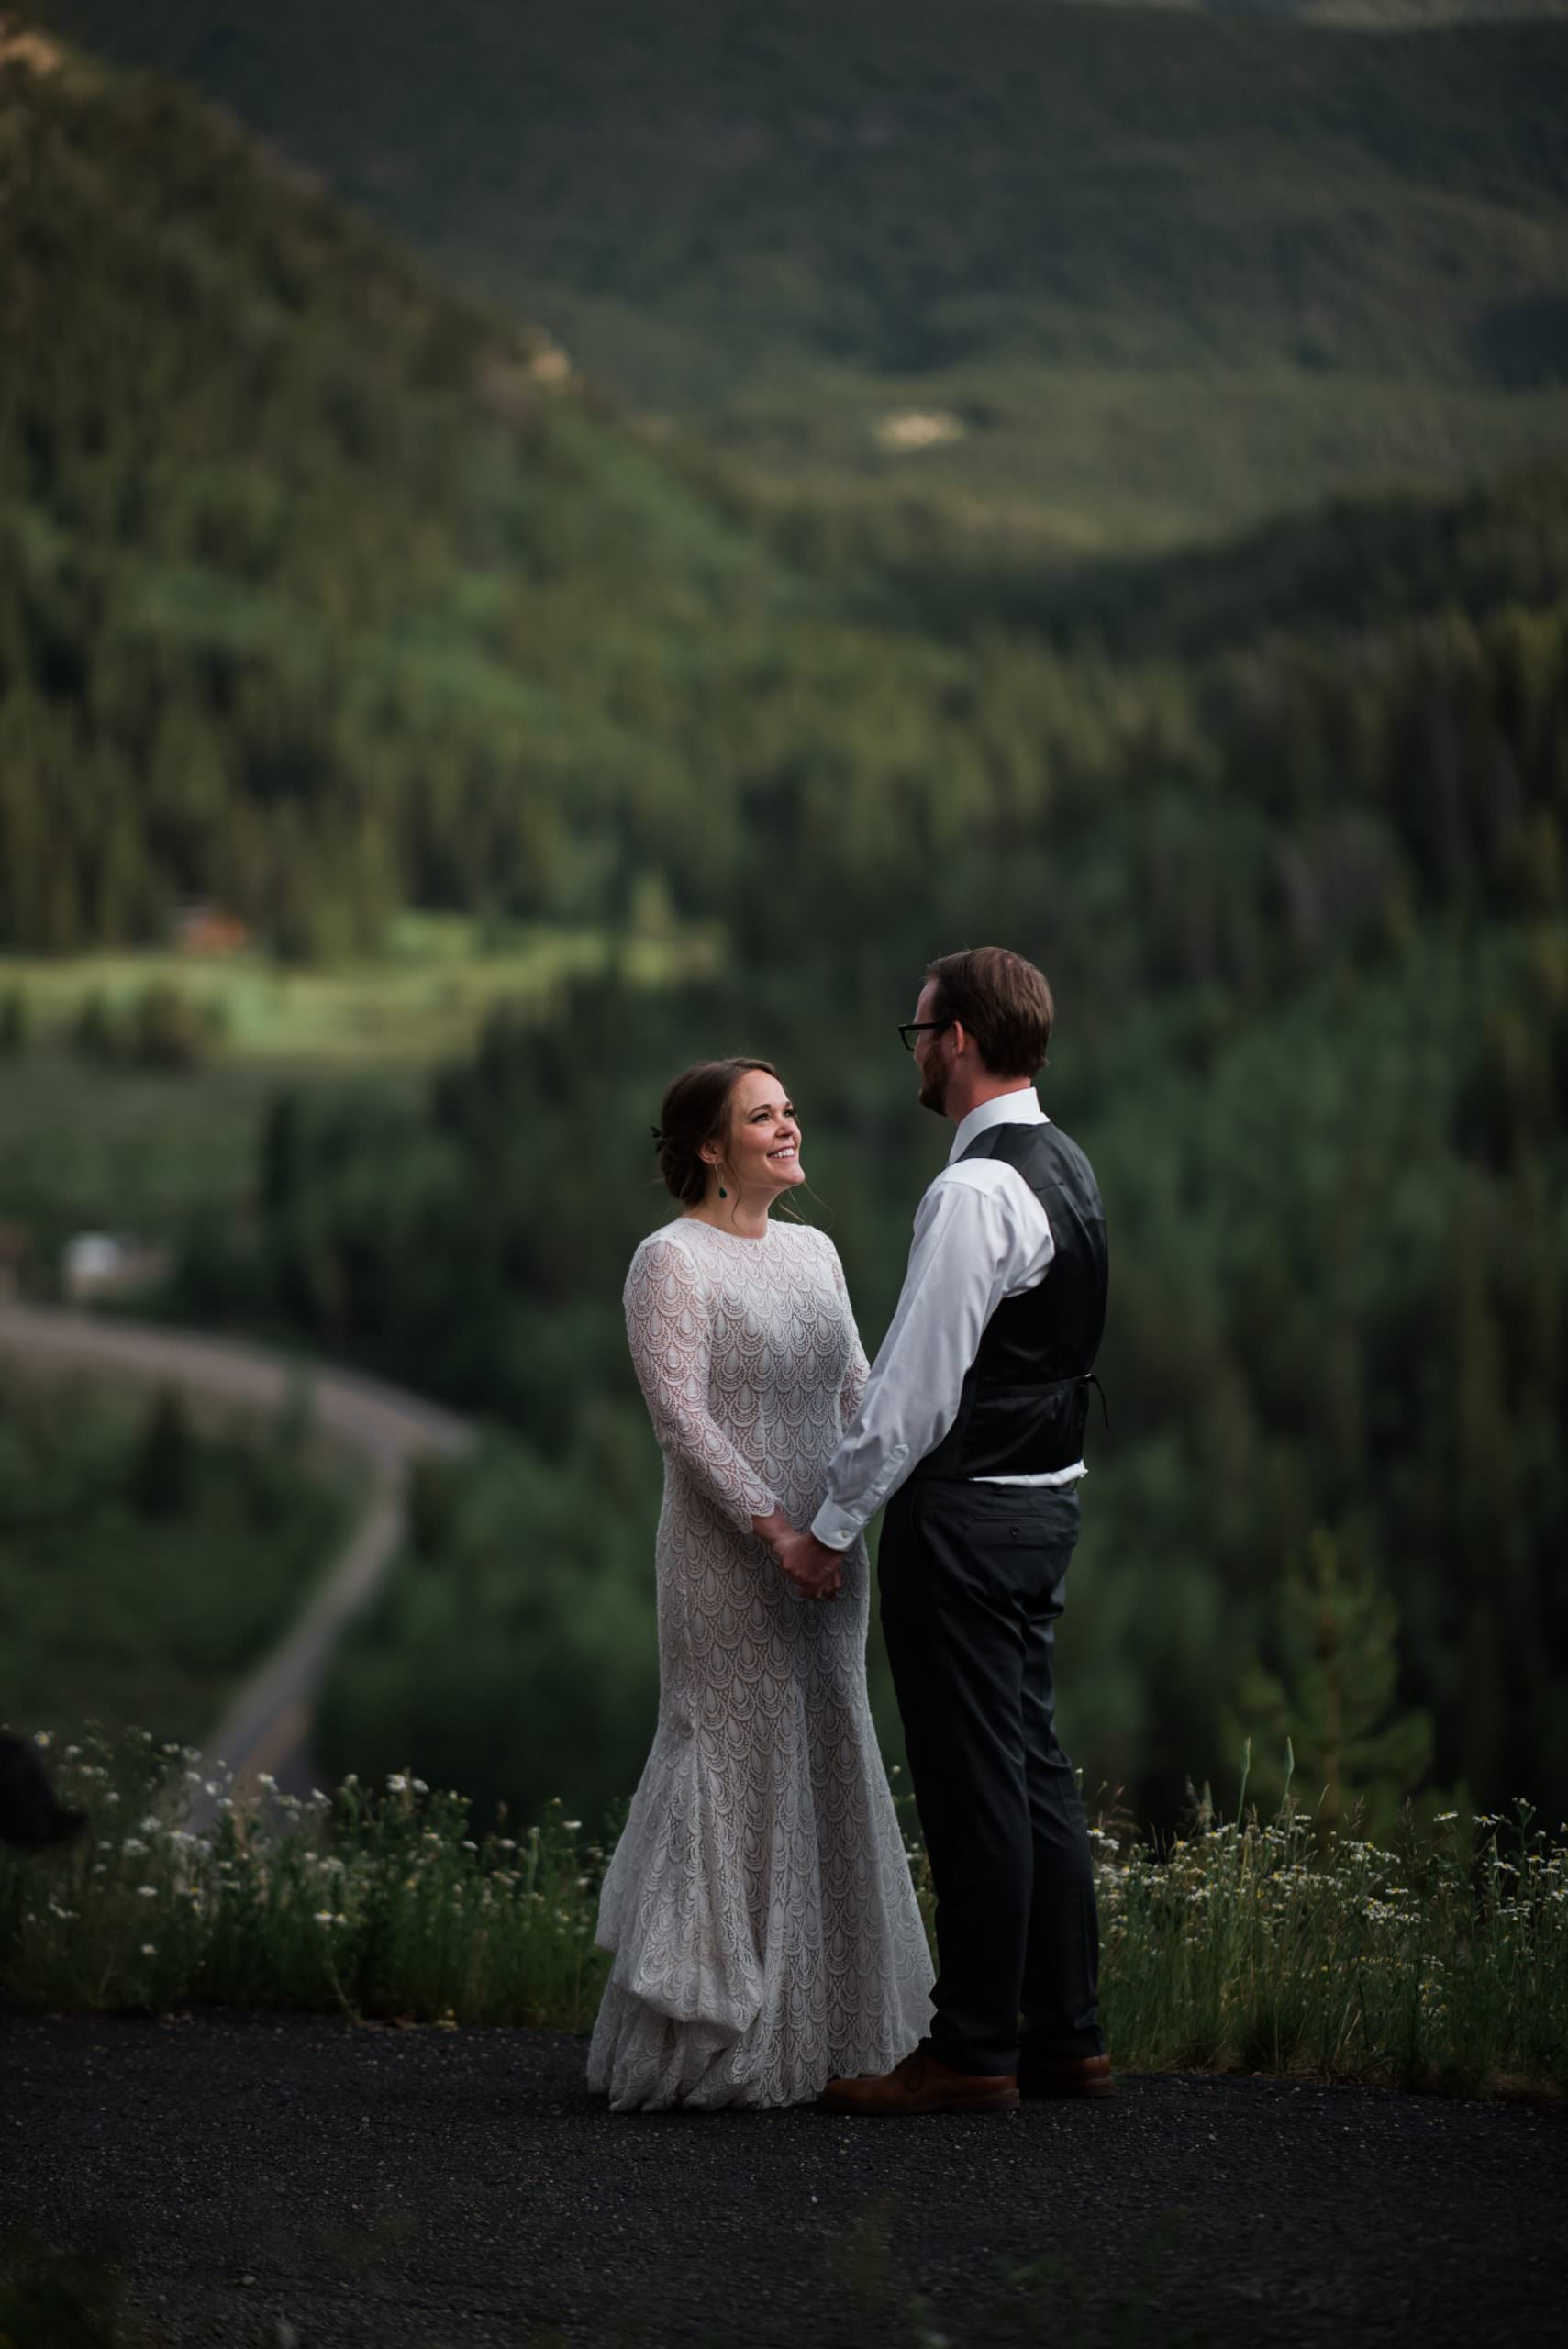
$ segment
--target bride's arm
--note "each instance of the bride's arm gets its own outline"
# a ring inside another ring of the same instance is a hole
[[[655,1234],[635,1254],[623,1295],[632,1361],[662,1448],[677,1458],[738,1531],[773,1539],[773,1527],[787,1528],[775,1497],[708,1410],[710,1311],[705,1286],[694,1262],[678,1241]]]
[[[869,1377],[869,1364],[858,1330],[841,1264],[836,1250],[829,1241],[827,1244],[836,1286],[843,1308],[850,1346],[840,1390],[840,1430],[847,1431],[858,1414]]]

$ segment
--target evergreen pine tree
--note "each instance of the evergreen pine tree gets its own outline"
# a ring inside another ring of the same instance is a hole
[[[26,989],[19,985],[12,985],[0,998],[0,1055],[15,1056],[26,1047],[29,1025],[29,1006]]]
[[[1331,1535],[1320,1529],[1311,1536],[1306,1567],[1292,1570],[1282,1596],[1279,1634],[1283,1670],[1275,1675],[1254,1657],[1243,1675],[1227,1730],[1227,1746],[1237,1753],[1250,1735],[1252,1763],[1248,1792],[1262,1811],[1275,1807],[1285,1792],[1287,1739],[1295,1765],[1293,1791],[1327,1833],[1341,1826],[1358,1808],[1368,1834],[1385,1831],[1404,1798],[1413,1793],[1431,1765],[1432,1723],[1426,1710],[1394,1711],[1398,1671],[1397,1609],[1366,1569],[1348,1569]]]
[[[167,1386],[158,1390],[132,1459],[128,1485],[129,1497],[141,1515],[152,1518],[172,1518],[183,1515],[192,1505],[195,1471],[195,1447],[184,1402],[178,1389]]]
[[[106,993],[100,988],[94,988],[83,999],[72,1024],[71,1034],[73,1048],[83,1058],[106,1063],[116,1061],[120,1057],[120,1037],[115,1016]]]

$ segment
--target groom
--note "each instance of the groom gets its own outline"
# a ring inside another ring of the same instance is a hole
[[[1051,1644],[1077,1532],[1089,1379],[1106,1319],[1106,1243],[1099,1191],[1086,1157],[1042,1112],[1032,1079],[1046,1059],[1054,1006],[1045,976],[1018,954],[985,947],[930,963],[912,1022],[901,1031],[920,1072],[920,1103],[957,1126],[949,1160],[919,1203],[906,1284],[855,1421],[837,1450],[814,1526],[786,1542],[791,1575],[831,1584],[840,1555],[886,1501],[879,1568],[881,1614],[938,1900],[939,1968],[930,2035],[888,2076],[830,2081],[824,2100],[840,2110],[882,2115],[1016,2109],[1021,2096],[1106,2096],[1113,2083],[1097,2017],[1098,1926],[1088,1835],[1073,1767],[1055,1737]]]

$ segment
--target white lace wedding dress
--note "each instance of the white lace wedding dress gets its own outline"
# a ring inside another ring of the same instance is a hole
[[[796,1598],[749,1521],[778,1507],[803,1527],[820,1505],[827,1464],[859,1401],[867,1373],[837,1253],[823,1233],[782,1222],[752,1241],[683,1217],[641,1242],[624,1290],[631,1353],[666,1463],[656,1554],[661,1684],[658,1731],[601,1894],[597,1943],[615,1955],[588,2054],[588,2084],[618,2110],[789,2104],[814,2099],[831,2076],[889,2070],[926,2031],[932,1972],[899,1827],[873,1729],[863,1676],[870,1575],[862,1541],[845,1554],[843,1593],[831,1602]]]

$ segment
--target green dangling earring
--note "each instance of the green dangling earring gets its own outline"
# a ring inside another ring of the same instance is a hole
[[[721,1179],[718,1186],[718,1196],[721,1200],[727,1198],[728,1194]]]

